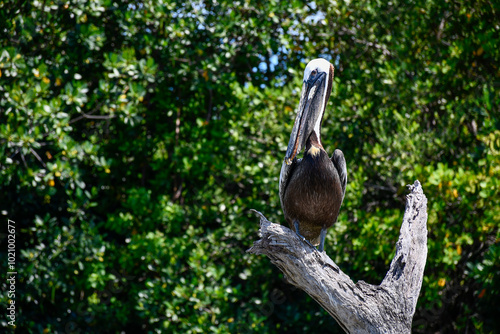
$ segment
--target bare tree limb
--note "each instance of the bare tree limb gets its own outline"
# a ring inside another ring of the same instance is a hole
[[[302,289],[320,304],[342,327],[348,333],[410,333],[412,320],[422,283],[427,254],[427,200],[418,180],[414,184],[409,186],[411,192],[407,197],[405,212],[395,253],[388,272],[380,285],[373,285],[360,281],[355,283],[324,253],[320,253],[302,240],[291,230],[287,227],[269,222],[260,212],[260,238],[247,252],[255,254],[264,254],[284,273],[288,282]]]

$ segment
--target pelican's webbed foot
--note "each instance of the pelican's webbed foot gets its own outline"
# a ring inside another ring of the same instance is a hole
[[[299,233],[299,223],[296,219],[294,222],[295,231],[299,238],[306,242],[306,243],[312,247],[314,247],[309,240],[308,240],[303,236]]]
[[[326,235],[327,229],[324,227],[322,227],[320,234],[320,243],[318,249],[319,252],[323,252],[324,250],[324,246]]]

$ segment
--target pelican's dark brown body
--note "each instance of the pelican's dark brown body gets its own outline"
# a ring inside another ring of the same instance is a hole
[[[321,147],[312,146],[305,151],[304,158],[295,165],[285,192],[283,202],[285,217],[291,228],[295,230],[294,221],[300,222],[300,233],[316,247],[320,242],[320,233],[322,228],[329,228],[336,222],[341,204],[343,199],[343,192],[339,176],[337,169],[325,150]]]

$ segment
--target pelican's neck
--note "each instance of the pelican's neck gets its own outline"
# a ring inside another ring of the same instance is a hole
[[[324,112],[324,108],[323,111],[323,115],[322,113],[321,117],[318,117],[314,126],[314,130],[310,138],[315,134],[315,139],[317,143],[321,146],[320,134],[321,130],[321,125]]]
[[[305,154],[308,154],[314,157],[315,157],[319,154],[321,149],[323,149],[323,148],[319,139],[319,135],[314,130],[306,142],[306,147]]]

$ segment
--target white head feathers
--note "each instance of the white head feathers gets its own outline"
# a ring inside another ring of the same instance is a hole
[[[314,70],[318,72],[322,72],[326,73],[328,78],[330,72],[330,68],[331,64],[326,60],[322,58],[318,58],[313,60],[308,63],[304,72],[304,77],[303,81],[307,81]],[[328,80],[325,81],[328,82]]]

